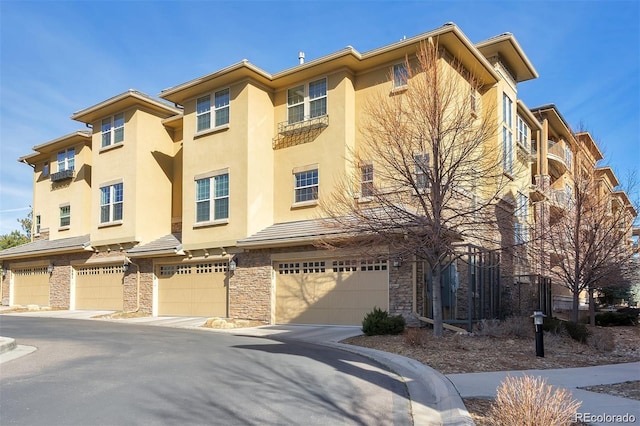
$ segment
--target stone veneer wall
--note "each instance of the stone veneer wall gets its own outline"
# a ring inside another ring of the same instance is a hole
[[[153,286],[153,261],[150,259],[133,259],[133,263],[127,272],[124,277],[124,292],[123,311],[134,311],[137,309],[141,312],[152,314]],[[140,276],[140,281],[138,285],[138,271]],[[139,307],[138,304],[138,291],[139,293]]]
[[[400,267],[394,267],[391,259],[388,264],[389,278],[389,315],[402,315],[409,324],[413,324],[418,322],[413,315],[413,266],[411,262],[403,262]]]
[[[237,255],[238,268],[233,273],[229,281],[229,316],[233,318],[247,319],[271,322],[271,276],[272,272],[271,261],[271,253],[267,251],[255,251]]]

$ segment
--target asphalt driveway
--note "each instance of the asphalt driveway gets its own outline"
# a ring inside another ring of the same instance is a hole
[[[279,341],[263,338],[191,330],[48,318],[33,318],[2,315],[0,319],[0,335],[12,336],[22,345],[36,346],[38,351],[0,365],[0,409],[3,425],[133,425],[198,424],[253,425],[299,424],[314,425],[339,424],[369,425],[411,424],[410,405],[405,384],[400,378],[368,358],[334,349],[297,341]]]

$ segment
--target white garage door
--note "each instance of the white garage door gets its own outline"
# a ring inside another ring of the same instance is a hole
[[[123,310],[123,284],[124,272],[122,263],[117,265],[110,265],[78,267],[76,271],[76,309],[99,310]]]
[[[50,287],[49,282],[49,275],[47,271],[47,266],[39,266],[35,267],[13,269],[13,274],[14,284],[13,289],[14,293],[13,298],[13,303],[17,305],[32,305],[49,306],[50,301],[49,298]]]
[[[156,272],[158,279],[158,315],[185,316],[214,316],[227,317],[227,262],[201,262],[192,264],[180,264],[158,265]]]
[[[361,325],[364,316],[376,306],[388,311],[389,298],[387,260],[370,260],[342,259],[340,260],[319,260],[278,262],[274,265],[276,272],[276,323],[352,325]]]

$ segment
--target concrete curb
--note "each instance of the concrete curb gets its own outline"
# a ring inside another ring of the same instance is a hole
[[[15,339],[11,338],[5,337],[0,336],[0,354],[2,354],[6,352],[8,352],[16,348],[17,346]]]
[[[365,356],[385,366],[390,370],[402,377],[408,389],[414,424],[427,425],[475,425],[454,385],[442,374],[436,370],[410,358],[373,349],[338,343],[319,343],[322,345],[339,349]]]

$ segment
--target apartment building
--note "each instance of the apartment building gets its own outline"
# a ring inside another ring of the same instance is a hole
[[[425,280],[411,262],[395,262],[387,247],[370,257],[347,250],[324,250],[315,243],[340,232],[324,225],[321,201],[335,190],[341,177],[356,172],[348,158],[362,146],[363,106],[374,93],[394,93],[402,76],[402,66],[428,39],[437,39],[439,46],[484,82],[480,92],[471,94],[475,103],[499,105],[487,119],[495,121],[496,133],[491,142],[501,155],[507,183],[501,195],[514,246],[525,246],[535,228],[534,204],[552,191],[564,190],[570,182],[571,154],[576,151],[576,140],[554,108],[529,110],[517,96],[517,84],[537,77],[537,73],[511,33],[473,44],[456,25],[451,24],[362,54],[350,47],[271,75],[246,60],[160,92],[159,99],[131,90],[74,113],[71,118],[86,125],[86,129],[34,147],[34,152],[19,159],[34,168],[34,225],[33,242],[0,252],[3,268],[2,303],[6,305],[40,305],[60,308],[141,311],[156,315],[220,316],[261,320],[269,323],[360,324],[365,313],[377,306],[410,319],[414,313],[426,314]],[[517,249],[503,260],[502,280],[545,271]],[[375,176],[363,173],[363,189]],[[559,143],[556,148],[541,144],[541,140]]]
[[[540,122],[540,130],[535,149],[535,162],[532,169],[532,188],[538,195],[534,205],[536,242],[529,249],[530,260],[540,274],[551,274],[569,254],[562,251],[572,251],[582,243],[586,252],[589,241],[575,241],[562,245],[549,240],[558,236],[557,232],[552,232],[553,227],[566,227],[576,215],[582,215],[584,223],[590,220],[585,203],[589,203],[589,210],[602,217],[610,217],[611,224],[626,235],[619,249],[624,253],[631,253],[632,226],[637,213],[626,193],[615,189],[621,185],[611,167],[599,167],[598,163],[605,158],[591,135],[587,131],[574,132],[555,105],[551,104],[531,109],[531,114]],[[555,271],[552,302],[554,311],[571,310],[574,296],[562,278],[563,272]],[[588,293],[586,289],[578,294],[580,309],[588,309]],[[595,238],[591,244],[599,244],[603,253],[609,251],[614,255],[614,250],[602,242],[604,237]],[[605,220],[596,219],[593,226],[602,227],[609,223]]]

